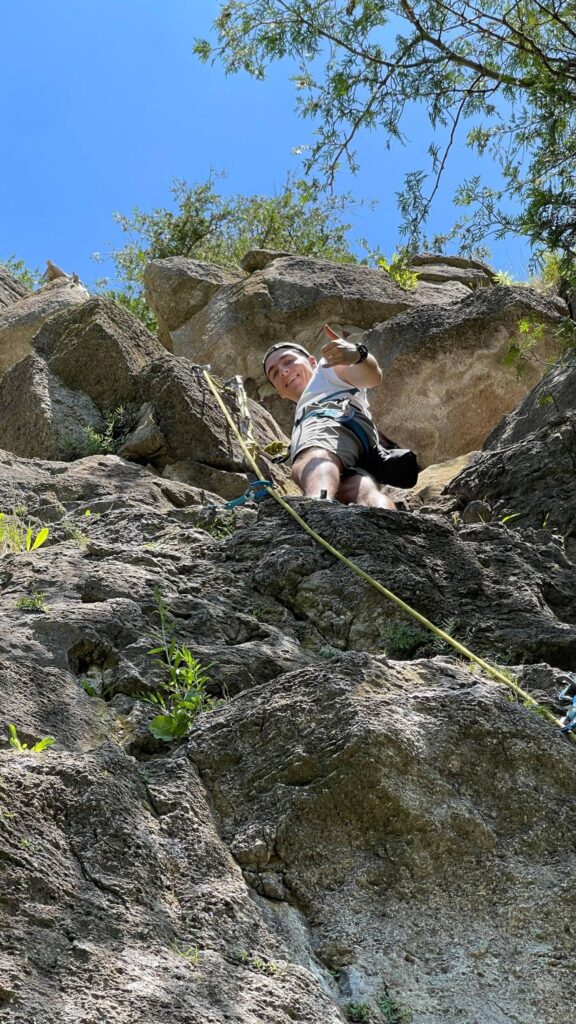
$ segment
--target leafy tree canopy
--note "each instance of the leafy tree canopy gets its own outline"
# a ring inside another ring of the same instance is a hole
[[[408,174],[400,202],[404,233],[410,245],[422,244],[423,227],[459,129],[467,131],[466,142],[480,154],[488,153],[500,167],[504,184],[501,189],[488,188],[478,176],[461,184],[455,202],[469,210],[450,235],[436,241],[438,245],[459,234],[462,251],[477,251],[487,236],[503,237],[510,232],[526,235],[534,247],[572,254],[576,239],[576,0],[482,0],[482,4],[460,0],[225,0],[215,21],[216,41],[196,40],[195,51],[202,60],[220,60],[228,72],[244,70],[261,79],[269,63],[288,56],[298,63],[294,77],[300,114],[315,121],[315,141],[306,160],[307,172],[314,170],[330,185],[343,161],[356,168],[354,142],[360,130],[379,128],[386,136],[387,146],[404,140],[403,127],[411,102],[425,106],[431,125],[430,166]]]

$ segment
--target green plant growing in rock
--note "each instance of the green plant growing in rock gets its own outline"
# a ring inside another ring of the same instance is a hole
[[[412,291],[416,289],[418,282],[418,276],[416,272],[411,269],[409,262],[409,255],[403,250],[394,253],[389,262],[385,257],[381,257],[378,261],[378,265],[387,272],[398,285],[405,290]]]
[[[395,618],[385,622],[381,636],[386,656],[390,657],[401,656],[409,656],[429,641],[428,634],[422,629],[402,619]]]
[[[125,418],[126,412],[124,406],[119,406],[114,411],[107,414],[103,430],[99,432],[89,425],[83,427],[83,439],[78,441],[69,437],[62,439],[61,446],[63,456],[74,459],[97,455],[117,454],[123,443],[126,435],[125,430]]]
[[[17,513],[21,510],[17,510],[10,513],[0,512],[0,556],[9,553],[20,553],[24,551],[29,552],[37,549],[43,545],[49,536],[49,528],[43,527],[35,534],[32,526],[25,522],[21,516]]]
[[[369,1003],[349,1002],[346,1006],[346,1010],[347,1020],[356,1024],[359,1022],[370,1022],[373,1018],[371,1007]]]
[[[240,948],[235,951],[234,956],[238,962],[258,972],[273,976],[282,972],[282,968],[274,961],[266,958],[256,953],[250,954],[247,950]]]
[[[16,728],[13,724],[8,724],[9,741],[9,745],[19,753],[29,752],[34,753],[41,753],[56,742],[55,738],[51,736],[44,737],[30,748],[27,743],[23,743],[18,736]]]
[[[408,1024],[412,1019],[412,1012],[409,1008],[404,1007],[388,995],[384,995],[378,1001],[378,1007],[384,1018],[385,1024]]]
[[[38,612],[46,613],[46,593],[33,590],[28,596],[24,596],[16,600],[16,607],[18,610]]]
[[[208,677],[207,672],[211,665],[203,666],[184,643],[179,645],[173,635],[173,624],[169,620],[168,610],[159,592],[156,592],[156,605],[160,621],[160,628],[156,638],[157,644],[149,650],[147,654],[156,656],[155,661],[167,674],[167,679],[154,692],[139,695],[140,699],[151,704],[161,711],[149,724],[149,731],[157,738],[168,742],[183,738],[189,731],[198,715],[211,712],[226,703],[225,699],[212,697],[207,690]]]
[[[174,941],[170,945],[174,952],[183,959],[193,966],[200,966],[200,951],[198,945],[190,946],[181,946],[178,942]]]

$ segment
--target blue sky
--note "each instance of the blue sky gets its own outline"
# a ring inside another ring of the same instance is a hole
[[[243,75],[226,78],[219,67],[202,66],[192,54],[193,38],[207,36],[219,5],[216,0],[53,0],[23,0],[5,5],[2,13],[3,51],[0,72],[0,103],[3,146],[0,163],[0,261],[14,254],[32,267],[43,266],[47,257],[90,284],[104,272],[90,257],[124,241],[112,218],[113,211],[127,213],[136,205],[145,210],[170,204],[169,186],[174,176],[192,182],[206,179],[211,168],[228,172],[222,191],[266,194],[280,188],[288,170],[301,167],[292,149],[307,142],[312,125],[296,118],[289,66],[275,66],[263,84]],[[372,244],[391,255],[399,241],[395,194],[407,169],[424,166],[429,134],[422,116],[414,111],[410,146],[388,153],[378,132],[364,138],[359,148],[362,170],[355,178],[343,174],[340,187],[362,198],[379,200],[376,211],[361,210],[355,216],[351,238],[367,236]],[[454,220],[449,200],[457,181],[477,171],[477,160],[462,145],[456,150],[430,230],[445,230]],[[492,264],[519,277],[527,276],[528,250],[523,243],[513,239],[492,245]]]

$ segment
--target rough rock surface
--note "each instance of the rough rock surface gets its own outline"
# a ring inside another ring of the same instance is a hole
[[[261,364],[262,355],[269,346],[278,341],[290,339],[316,351],[322,342],[322,324],[327,321],[342,328],[366,330],[378,322],[419,305],[418,300],[410,293],[400,288],[386,272],[350,264],[342,264],[305,257],[279,256],[238,284],[221,288],[206,306],[186,324],[172,333],[175,353],[201,363],[210,363],[214,371],[225,377],[238,372],[244,377],[249,394],[263,403],[285,430],[291,428],[289,411],[264,379]]]
[[[371,392],[371,404],[375,418],[384,434],[416,452],[422,466],[445,460],[481,447],[487,434],[526,394],[541,378],[545,363],[532,362],[524,377],[517,380],[514,369],[501,365],[512,340],[518,336],[518,321],[529,318],[549,328],[537,354],[544,362],[557,348],[553,330],[567,310],[562,300],[546,298],[529,288],[480,288],[461,301],[441,307],[430,305],[406,312],[377,326],[366,335],[365,342],[381,364],[384,374],[383,386]]]
[[[116,447],[126,457],[149,465],[160,471],[173,463],[187,462],[185,475],[171,474],[189,483],[213,491],[212,483],[222,484],[221,496],[235,497],[245,491],[248,481],[243,455],[205,382],[189,361],[174,357],[128,312],[108,299],[97,298],[52,317],[33,338],[34,354],[9,369],[0,382],[0,434],[7,449],[20,456],[59,459],[86,454],[87,442],[103,432],[114,416],[126,423]],[[266,411],[250,403],[255,437],[261,447],[284,436]],[[261,459],[262,472],[285,488],[287,470]],[[225,393],[228,408],[238,420],[241,414],[234,393]]]
[[[83,391],[104,411],[111,411],[121,404],[137,400],[140,396],[137,384],[138,372],[164,351],[158,341],[138,320],[116,303],[104,298],[93,298],[80,309],[69,310],[47,323],[33,339],[34,350],[46,361],[49,368],[69,388]]]
[[[89,299],[89,292],[80,284],[67,277],[62,277],[43,285],[39,291],[27,293],[22,297],[0,310],[0,375],[4,374],[6,370],[32,351],[31,340],[44,323],[57,312],[83,304]]]
[[[508,698],[506,692],[445,656],[408,661],[390,660],[400,634],[396,612],[377,598],[316,545],[273,503],[233,516],[198,505],[206,496],[109,455],[65,465],[3,456],[0,460],[0,508],[26,505],[32,524],[50,523],[49,541],[36,551],[3,555],[0,572],[4,613],[0,624],[1,736],[11,721],[28,745],[51,733],[58,745],[40,755],[0,748],[0,935],[0,1011],[8,1024],[87,1024],[92,1021],[192,1024],[343,1024],[359,1004],[376,1024],[386,1024],[385,999],[412,1011],[413,1024],[440,1024],[449,1018],[493,1024],[566,1024],[571,1012],[574,752],[558,730]],[[458,614],[474,645],[497,655],[518,650],[535,666],[525,685],[548,686],[552,666],[576,668],[576,577],[560,548],[546,552],[502,526],[456,528],[439,518],[298,501],[295,506],[327,539],[435,618]],[[154,710],[136,696],[159,682],[162,674],[147,652],[157,627],[156,588],[176,618],[177,634],[210,669],[211,685],[233,696],[227,705],[198,721],[187,744],[172,750],[151,736],[146,725]],[[24,611],[17,600],[32,592],[45,594],[44,612]],[[413,641],[422,655],[429,640]]]
[[[11,274],[9,270],[0,264],[0,308],[6,307],[23,298],[29,294],[29,288]]]
[[[68,449],[80,448],[85,441],[84,430],[88,427],[98,432],[104,428],[104,416],[87,395],[82,392],[69,389],[48,368],[45,362],[35,354],[24,358],[14,365],[0,380],[0,435],[6,450],[29,457],[56,459],[63,457]]]
[[[410,259],[410,267],[418,276],[419,281],[438,284],[460,283],[470,290],[475,290],[482,287],[491,287],[494,283],[494,273],[491,268],[481,262],[461,257],[437,254],[417,254]]]
[[[144,281],[146,300],[156,315],[159,329],[158,336],[162,344],[171,351],[174,349],[170,333],[180,327],[203,308],[217,291],[224,285],[235,283],[244,277],[241,273],[224,270],[216,265],[180,256],[150,261],[145,268]]]
[[[567,551],[576,559],[576,412],[574,402],[576,391],[576,362],[569,360],[555,366],[512,413],[503,419],[487,440],[484,450],[448,485],[447,492],[458,499],[453,508],[462,509],[471,501],[482,500],[490,506],[493,519],[498,520],[512,515],[514,528],[536,530],[542,545],[552,543],[555,533],[564,537]]]

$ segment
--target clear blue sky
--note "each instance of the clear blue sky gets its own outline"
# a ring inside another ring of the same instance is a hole
[[[91,254],[121,244],[123,236],[111,217],[114,210],[127,213],[136,205],[145,210],[170,204],[169,185],[175,176],[192,182],[206,179],[211,167],[228,172],[223,191],[268,194],[280,187],[288,170],[301,167],[291,149],[308,141],[311,125],[296,118],[289,66],[274,66],[264,84],[242,75],[225,78],[220,68],[200,65],[192,53],[193,38],[207,36],[219,4],[213,0],[22,0],[4,5],[2,13],[3,50],[0,71],[0,104],[3,147],[0,162],[0,260],[14,254],[34,268],[49,258],[68,271],[76,271],[88,285],[104,272],[91,258]],[[342,176],[341,187],[361,198],[380,200],[376,212],[359,211],[350,237],[367,236],[371,243],[391,255],[399,241],[395,194],[407,169],[424,166],[429,134],[421,117],[415,111],[411,145],[388,153],[378,132],[364,138],[360,147],[362,170],[355,178]],[[454,219],[449,200],[456,182],[477,170],[476,159],[462,146],[456,151],[430,231],[446,230]],[[528,253],[525,244],[512,240],[492,246],[492,265],[521,277],[527,274]]]

